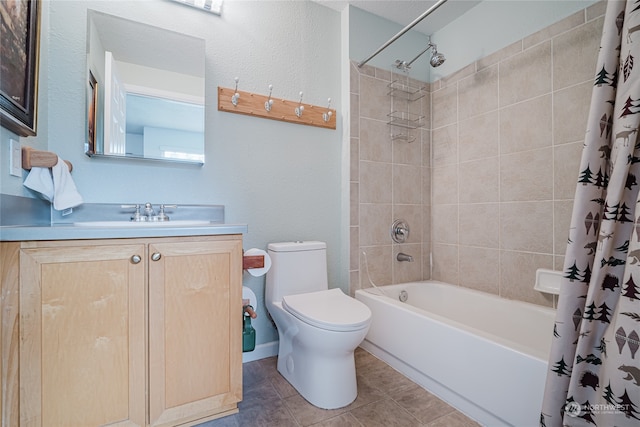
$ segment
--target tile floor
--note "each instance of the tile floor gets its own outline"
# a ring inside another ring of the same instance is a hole
[[[383,362],[359,347],[356,351],[356,362],[358,385],[358,398],[347,407],[334,410],[325,410],[314,407],[301,397],[295,389],[276,371],[276,356],[243,364],[244,399],[239,405],[240,413],[205,423],[197,427],[219,427],[252,426],[297,427],[304,426],[327,427],[388,427],[392,426],[439,427],[476,427],[478,424],[422,388]]]

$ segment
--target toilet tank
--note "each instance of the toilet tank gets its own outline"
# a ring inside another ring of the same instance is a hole
[[[317,241],[299,241],[295,242],[271,243],[268,246],[268,253],[272,261],[272,265],[266,276],[266,300],[272,302],[281,301],[283,296],[324,290],[328,289],[326,254],[326,243]]]

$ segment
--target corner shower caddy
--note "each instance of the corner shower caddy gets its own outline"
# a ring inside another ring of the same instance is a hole
[[[416,139],[415,132],[410,132],[423,126],[424,122],[425,116],[420,114],[421,110],[420,105],[415,103],[425,96],[425,90],[424,86],[419,86],[417,81],[410,79],[407,70],[402,70],[402,63],[394,66],[391,72],[392,79],[388,86],[391,99],[391,111],[388,115],[389,119],[388,123],[391,128],[391,142],[398,140],[410,143]]]

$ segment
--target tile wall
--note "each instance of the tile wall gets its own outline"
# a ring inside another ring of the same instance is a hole
[[[541,305],[554,305],[553,298],[533,290],[536,268],[562,269],[563,258],[602,27],[605,4],[600,2],[518,42],[479,60],[454,74],[428,85],[429,94],[422,103],[423,110],[429,118],[415,143],[390,142],[386,115],[390,111],[389,100],[382,109],[385,84],[392,74],[388,71],[352,65],[351,179],[351,290],[369,286],[361,253],[367,251],[371,276],[376,285],[431,278]],[[392,245],[388,228],[396,216],[406,217],[413,228],[408,246]],[[399,250],[422,257],[422,262],[397,263],[394,256]],[[433,265],[428,262],[432,251]]]
[[[406,74],[390,66],[388,71],[366,65],[360,69],[352,61],[351,68],[351,176],[350,286],[351,293],[362,287],[369,287],[366,264],[372,281],[377,285],[422,280],[429,277],[430,229],[430,112],[431,95],[427,83],[409,78]],[[424,117],[418,128],[411,130],[392,128],[389,124],[391,111],[407,111],[413,114]],[[422,88],[422,98],[409,102],[395,98],[395,103],[389,93],[392,81],[413,88]],[[403,244],[397,244],[392,241],[390,233],[391,225],[395,219],[405,219],[410,227],[409,239]],[[413,257],[415,262],[397,262],[396,257],[400,251]],[[392,140],[392,136],[402,132],[412,140]]]

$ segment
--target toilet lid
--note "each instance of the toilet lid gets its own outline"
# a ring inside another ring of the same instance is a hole
[[[283,308],[307,324],[323,329],[334,331],[352,331],[367,327],[371,317],[371,312],[365,304],[346,295],[338,288],[328,290],[294,295],[283,296]]]

